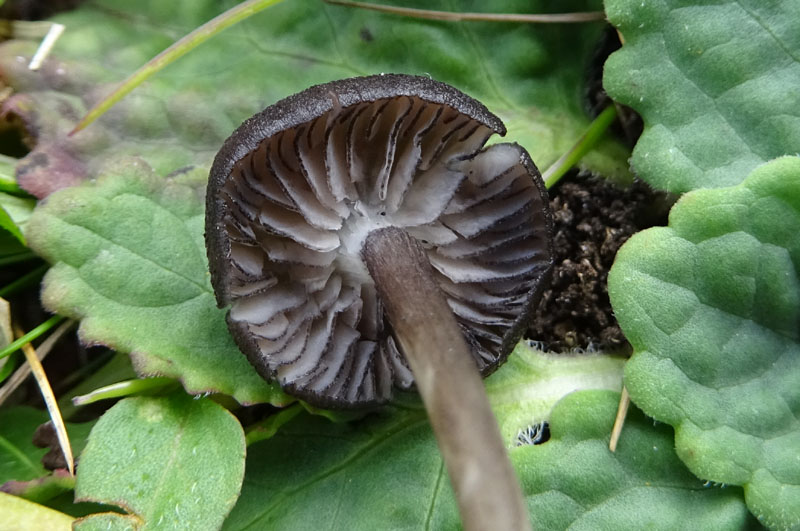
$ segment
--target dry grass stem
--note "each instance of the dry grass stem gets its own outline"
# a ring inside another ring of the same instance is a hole
[[[70,475],[74,475],[74,458],[65,425],[54,395],[38,355],[29,342],[21,347],[31,371],[38,385],[54,426],[60,446],[65,457]],[[60,326],[48,339],[58,334],[61,329],[66,330],[73,322],[67,321]],[[24,333],[15,325],[14,330],[16,335],[21,337]],[[53,346],[49,345],[48,352]]]
[[[364,9],[403,16],[423,19],[453,21],[457,22],[470,21],[508,22],[523,23],[581,23],[605,20],[605,13],[601,11],[593,12],[583,12],[548,14],[512,14],[490,13],[467,13],[410,8],[344,0],[325,0],[325,2],[334,5]]]
[[[609,448],[611,452],[615,452],[617,447],[621,432],[627,413],[630,402],[629,395],[626,388],[623,386],[617,413],[613,427],[609,444]]]

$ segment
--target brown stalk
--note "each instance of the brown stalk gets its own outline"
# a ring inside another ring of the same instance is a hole
[[[466,530],[519,530],[531,528],[527,510],[519,484],[511,465],[479,373],[463,334],[432,275],[432,269],[424,251],[418,242],[402,229],[392,227],[372,231],[365,240],[363,256],[385,308],[390,324],[415,377],[417,388],[424,402],[453,486]]]
[[[474,21],[527,23],[581,23],[605,20],[605,13],[601,11],[548,14],[512,14],[490,13],[458,12],[442,11],[411,8],[345,0],[323,0],[328,4],[376,11],[380,12],[421,19],[451,21],[455,22]]]
[[[619,404],[609,443],[609,448],[611,452],[615,452],[617,447],[630,403],[629,395],[626,388],[623,385]]]

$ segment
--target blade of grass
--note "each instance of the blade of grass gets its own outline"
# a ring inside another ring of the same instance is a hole
[[[11,323],[10,305],[7,300],[0,298],[0,345],[4,346],[12,342],[14,338]],[[4,381],[8,376],[18,365],[19,359],[13,360],[9,358],[0,358],[0,382]]]
[[[66,461],[70,476],[74,476],[74,460],[70,442],[67,434],[66,427],[57,404],[55,397],[40,360],[36,352],[30,343],[26,342],[21,348],[31,369],[51,418],[58,440]],[[22,331],[15,326],[15,333],[23,337]]]
[[[45,264],[35,269],[13,281],[0,289],[0,298],[4,298],[36,283],[45,273],[49,269],[49,265]]]
[[[0,385],[18,368],[21,361],[22,354],[18,352],[13,354],[6,358],[0,359]]]
[[[103,351],[92,354],[88,363],[62,378],[61,384],[66,387],[73,386],[59,398],[59,405],[65,418],[71,419],[77,412],[79,408],[73,404],[72,399],[76,396],[89,393],[94,390],[120,381],[137,378],[136,374],[131,365],[130,356],[126,353],[107,351]]]
[[[30,365],[26,364],[19,367],[3,386],[0,389],[0,405],[2,405],[5,401],[19,386],[27,377],[31,373],[31,369]],[[63,336],[66,332],[76,324],[76,321],[70,320],[63,323],[49,336],[40,345],[37,350],[37,354],[40,360],[45,358],[56,344]]]
[[[32,196],[17,186],[14,170],[19,161],[15,158],[0,153],[0,192],[8,193],[9,194],[20,197],[31,198]],[[0,104],[3,100],[2,94],[0,95]]]
[[[0,257],[0,266],[10,265],[40,258],[32,252],[28,251],[12,254]]]
[[[19,227],[5,209],[0,205],[0,226],[7,231],[19,242],[24,246],[26,243],[25,239]]]
[[[58,315],[54,315],[54,316],[17,339],[1,350],[0,351],[0,358],[3,358],[20,349],[24,345],[36,339],[65,319],[65,317]]]
[[[154,378],[136,379],[119,382],[99,388],[87,394],[74,397],[72,401],[75,406],[84,406],[102,400],[124,397],[134,395],[157,393],[164,390],[168,390],[179,385],[178,381],[171,378],[156,377]]]
[[[93,106],[69,134],[70,136],[85,128],[136,87],[148,78],[205,41],[231,26],[259,12],[264,9],[281,2],[283,0],[249,0],[230,9],[181,38],[148,62],[131,75],[116,89],[108,96]]]
[[[593,12],[581,12],[550,14],[515,14],[456,12],[410,8],[344,0],[323,0],[328,4],[376,11],[386,13],[422,19],[452,21],[458,22],[471,21],[509,22],[522,23],[581,23],[605,20],[605,13],[601,11]]]
[[[597,116],[589,126],[586,131],[579,139],[574,146],[549,167],[542,175],[546,188],[550,188],[554,186],[566,172],[582,159],[585,154],[593,148],[608,128],[616,119],[617,113],[615,105],[609,105]]]

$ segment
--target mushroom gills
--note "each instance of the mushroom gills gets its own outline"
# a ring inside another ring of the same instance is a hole
[[[551,262],[547,198],[536,171],[523,149],[515,144],[484,145],[492,134],[503,131],[500,121],[479,104],[450,88],[446,99],[432,95],[442,86],[429,80],[401,76],[426,89],[411,88],[398,95],[373,96],[371,91],[346,90],[335,83],[313,89],[314,104],[300,96],[280,102],[241,127],[228,143],[245,142],[250,148],[227,159],[222,150],[215,163],[209,188],[209,204],[220,205],[208,213],[207,227],[224,229],[223,256],[208,256],[226,272],[219,301],[231,304],[229,319],[235,336],[245,332],[249,337],[236,339],[263,375],[277,379],[288,391],[323,406],[359,407],[389,401],[394,389],[409,389],[415,379],[385,320],[384,309],[360,253],[368,234],[383,227],[402,227],[422,244],[434,269],[434,275],[468,341],[481,372],[491,372],[507,353],[498,352],[508,333],[518,329],[533,288],[545,277]]]

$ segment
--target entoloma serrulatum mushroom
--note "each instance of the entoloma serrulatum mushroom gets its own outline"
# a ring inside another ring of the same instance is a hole
[[[506,133],[503,123],[478,102],[450,86],[420,76],[380,75],[337,81],[312,87],[277,103],[246,121],[225,143],[213,163],[207,194],[206,239],[213,284],[219,305],[230,305],[228,323],[236,342],[262,376],[278,382],[288,392],[319,407],[366,407],[388,402],[395,389],[407,390],[415,385],[426,405],[467,529],[517,529],[529,527],[526,507],[480,379],[503,362],[519,339],[552,267],[551,218],[541,177],[526,151],[517,144],[484,145],[491,135]]]

